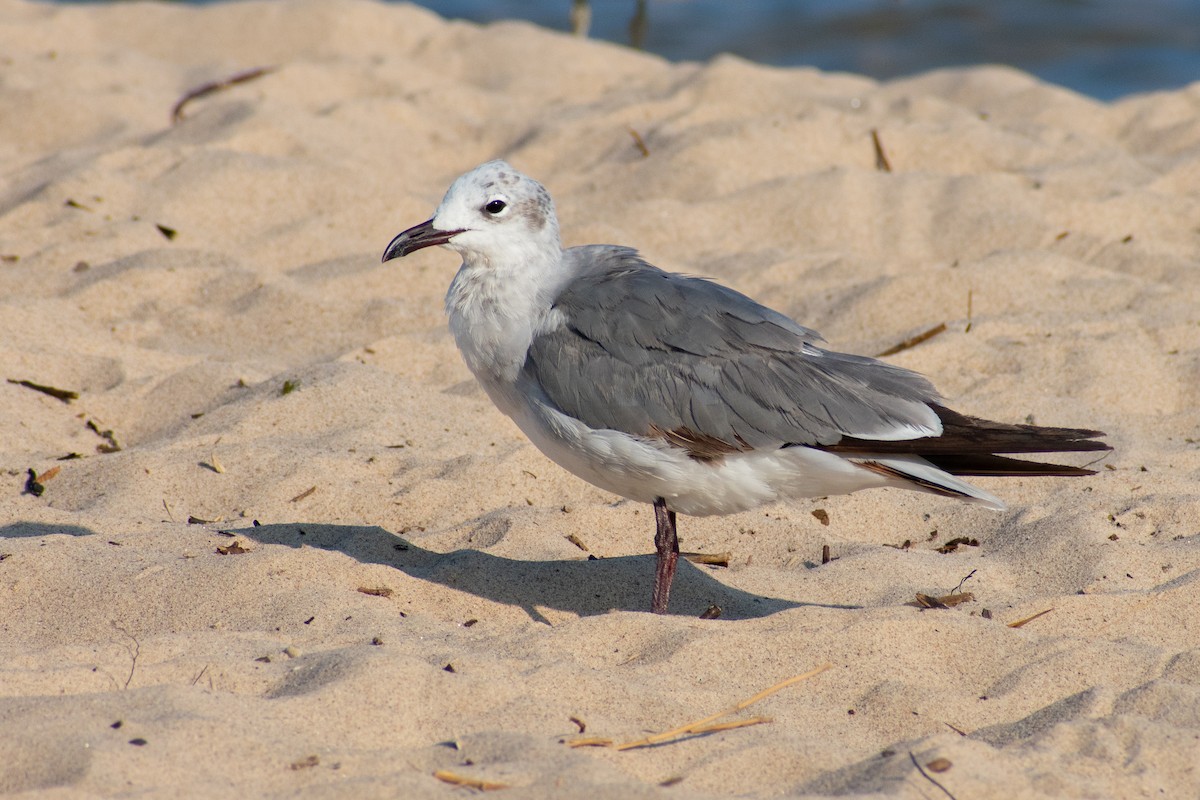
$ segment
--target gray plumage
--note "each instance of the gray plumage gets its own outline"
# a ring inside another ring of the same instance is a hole
[[[827,351],[816,346],[821,336],[736,291],[704,279],[667,273],[644,262],[633,249],[609,246],[569,248],[563,255],[580,266],[575,279],[558,295],[552,306],[563,315],[563,325],[534,337],[523,369],[560,410],[594,428],[605,428],[647,437],[655,432],[686,431],[726,444],[731,451],[778,447],[789,444],[832,445],[846,436],[888,439],[907,429],[907,438],[939,432],[937,419],[928,406],[940,400],[931,384],[916,373],[869,358]]]

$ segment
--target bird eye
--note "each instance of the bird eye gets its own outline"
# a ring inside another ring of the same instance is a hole
[[[490,201],[484,206],[484,210],[488,213],[494,215],[501,213],[507,206],[503,200],[495,199]]]

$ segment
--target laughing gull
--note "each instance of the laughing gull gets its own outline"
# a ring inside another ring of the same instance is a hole
[[[492,400],[547,457],[588,482],[629,499],[654,505],[657,565],[651,610],[665,614],[678,554],[676,514],[704,516],[739,512],[784,499],[817,497],[879,487],[896,487],[947,496],[1002,511],[1001,500],[955,476],[1073,476],[1094,474],[1083,468],[1009,458],[1003,454],[1109,450],[1097,431],[992,422],[951,411],[925,377],[875,359],[823,349],[819,334],[733,290],[705,279],[666,272],[646,263],[634,249],[606,244],[562,249],[553,201],[544,187],[502,161],[489,161],[455,180],[432,218],[395,236],[382,256],[385,262],[433,245],[447,245],[464,259],[445,296],[450,328],[467,366]]]

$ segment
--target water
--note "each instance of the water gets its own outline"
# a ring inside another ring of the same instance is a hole
[[[775,66],[813,66],[825,70],[854,72],[883,80],[938,68],[990,63],[1010,65],[1092,97],[1108,100],[1135,93],[1177,88],[1200,79],[1200,0],[591,0],[591,37],[641,48],[672,60],[706,60],[724,51]],[[484,23],[501,19],[523,19],[555,30],[569,30],[572,0],[417,0],[442,16]],[[186,0],[197,5],[212,0]]]
[[[809,65],[826,70],[847,71],[884,79],[943,67],[990,63],[1008,64],[1095,98],[1107,100],[1134,93],[1179,87],[1200,79],[1200,0],[644,0],[640,17],[638,0],[592,0],[590,36],[624,44],[636,43],[648,51],[673,60],[704,60],[725,51],[762,63],[784,66]],[[571,0],[421,0],[419,4],[447,17],[483,22],[512,18],[523,19],[557,30],[569,30]]]

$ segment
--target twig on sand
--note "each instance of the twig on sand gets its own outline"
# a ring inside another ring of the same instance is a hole
[[[916,346],[946,330],[946,324],[943,322],[921,333],[915,335],[875,355],[875,357],[880,358],[890,356]]]
[[[614,743],[612,739],[604,737],[594,736],[588,737],[579,737],[565,742],[570,748],[587,747],[612,747]]]
[[[875,165],[877,170],[892,173],[892,168],[885,152],[877,129],[872,129],[871,134],[875,157]]]
[[[442,781],[453,785],[471,788],[483,791],[497,790],[509,788],[508,784],[494,782],[463,776],[447,770],[439,770],[434,773],[434,777]]]
[[[69,404],[71,401],[79,398],[79,393],[72,390],[65,390],[23,379],[18,380],[9,378],[7,382],[11,384],[17,385],[37,391]]]
[[[1006,625],[1011,628],[1019,628],[1032,621],[1042,616],[1051,612],[1054,608],[1049,608],[1020,620],[1009,623]]]
[[[122,633],[132,641],[133,647],[126,645],[126,649],[131,658],[129,673],[124,683],[123,688],[128,689],[134,675],[136,668],[137,661],[140,655],[140,641],[124,627],[114,621],[111,623],[114,628]]]
[[[173,106],[171,112],[171,120],[173,125],[182,122],[184,107],[192,101],[245,82],[258,78],[275,70],[275,66],[259,67],[237,73],[227,78],[207,83],[187,91]]]
[[[651,154],[642,136],[631,126],[629,125],[628,130],[632,137],[636,147],[640,153],[642,158],[646,158]]]
[[[312,487],[291,498],[290,502],[297,503],[309,497],[317,490],[317,486],[313,485]]]
[[[715,566],[728,567],[732,557],[732,553],[728,551],[719,553],[708,553],[686,552],[679,554],[691,563],[696,564]]]
[[[191,686],[195,686],[203,675],[209,670],[210,664],[205,664],[201,671],[197,674],[191,683]]]
[[[720,712],[676,728],[639,739],[621,743],[615,743],[611,740],[598,737],[571,740],[566,742],[569,747],[592,746],[608,746],[620,751],[660,744],[684,737],[761,724],[771,721],[768,717],[755,717],[739,720],[729,720],[718,722],[721,718],[741,711],[789,686],[811,678],[831,668],[832,664],[828,663],[802,674],[794,676],[778,683]]]
[[[976,569],[972,569],[967,575],[963,577],[953,591],[952,594],[960,592],[964,584],[975,575],[977,571]]]

